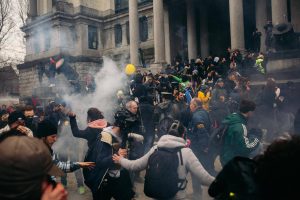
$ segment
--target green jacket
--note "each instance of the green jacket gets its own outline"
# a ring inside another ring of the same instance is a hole
[[[248,157],[250,153],[258,147],[259,143],[259,139],[252,137],[252,138],[248,136],[247,128],[246,127],[247,121],[245,117],[241,114],[237,113],[233,113],[226,117],[223,123],[227,125],[228,127],[224,137],[224,140],[223,147],[220,154],[220,160],[223,166],[229,161],[235,157],[238,156]]]
[[[184,92],[184,90],[188,85],[190,82],[188,81],[182,82],[184,81],[180,78],[176,76],[172,75],[172,78],[179,83],[181,87],[180,88],[181,93],[183,90]]]

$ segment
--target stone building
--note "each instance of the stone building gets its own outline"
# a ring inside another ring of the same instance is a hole
[[[264,26],[268,20],[273,21],[273,25],[284,22],[291,22],[294,26],[295,31],[300,32],[300,0],[295,0],[29,0],[30,6],[28,22],[23,29],[26,35],[26,51],[25,64],[19,65],[20,75],[20,92],[22,96],[31,95],[33,88],[37,85],[38,81],[36,68],[39,63],[46,64],[50,57],[58,55],[68,56],[70,63],[82,77],[89,71],[97,71],[101,65],[102,56],[108,56],[123,63],[132,63],[138,66],[144,65],[149,66],[153,69],[159,68],[164,64],[173,62],[174,58],[191,59],[198,56],[207,57],[210,53],[221,54],[228,47],[242,49],[248,48],[251,44],[252,33],[256,26],[262,34],[261,51],[265,50],[264,42],[265,37]]]
[[[12,66],[6,66],[0,68],[0,78],[1,82],[0,87],[0,95],[1,97],[6,96],[18,96],[19,94],[19,78],[16,72],[13,68]]]

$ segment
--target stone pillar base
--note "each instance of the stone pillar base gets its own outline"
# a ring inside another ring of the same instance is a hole
[[[163,70],[165,63],[154,63],[150,65],[150,69],[153,74],[157,74],[161,72]]]

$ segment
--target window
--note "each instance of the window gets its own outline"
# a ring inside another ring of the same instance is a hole
[[[120,24],[116,24],[114,30],[115,28],[115,45],[116,47],[120,47],[122,43],[122,26]]]
[[[51,47],[51,34],[50,29],[46,29],[45,32],[45,38],[44,36],[45,42],[44,40],[45,44],[45,51],[48,51]]]
[[[89,49],[96,49],[94,50],[98,49],[98,40],[97,27],[92,26],[88,26],[88,45]]]
[[[139,27],[140,41],[143,42],[147,41],[148,37],[148,21],[147,17],[143,16],[144,17],[139,18]]]
[[[130,29],[129,25],[129,21],[127,21],[126,24],[126,35],[128,43],[129,45],[130,43],[130,30],[128,29]]]
[[[34,45],[33,43],[34,50],[34,53],[40,53],[40,45],[39,36],[40,35],[36,34],[33,39],[34,41],[33,40]]]
[[[119,13],[128,9],[128,4],[129,4],[128,0],[115,0],[115,12],[118,13]]]

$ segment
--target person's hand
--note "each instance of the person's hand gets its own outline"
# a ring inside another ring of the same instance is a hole
[[[127,155],[127,149],[121,149],[121,147],[118,151],[118,155],[122,157],[126,157]]]
[[[20,125],[16,127],[16,131],[17,130],[23,134],[28,136],[31,135],[32,135],[32,131],[28,128],[24,126]]]
[[[67,192],[64,188],[62,184],[58,183],[54,189],[51,184],[45,183],[43,183],[43,190],[41,198],[41,200],[67,200],[68,193]]]
[[[120,161],[123,157],[116,154],[114,154],[112,158],[114,162],[114,163],[119,164],[120,164]]]
[[[94,162],[78,162],[80,167],[83,168],[93,169],[96,165],[96,163]]]
[[[76,114],[72,112],[68,112],[68,116],[71,117],[76,117]]]

